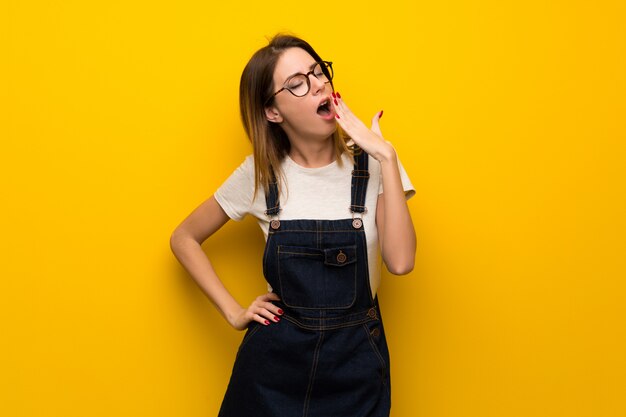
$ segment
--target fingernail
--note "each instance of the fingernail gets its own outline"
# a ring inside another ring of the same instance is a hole
[[[338,105],[338,103],[336,99],[334,99],[334,104],[337,105]]]
[[[278,309],[278,314],[282,315],[284,313],[282,309]]]
[[[336,93],[337,97],[341,99],[341,96],[339,92]]]
[[[381,110],[379,114],[379,119],[382,118],[383,114],[383,110]]]
[[[337,114],[335,114],[336,119],[339,119],[341,117]]]
[[[280,318],[276,316],[274,316],[274,320],[278,322],[279,320],[280,322]]]
[[[331,94],[334,99],[336,96],[335,92],[332,92]]]
[[[264,321],[265,325],[269,325],[271,323],[267,320]]]

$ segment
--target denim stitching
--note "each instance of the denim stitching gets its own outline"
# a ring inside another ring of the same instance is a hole
[[[254,329],[250,330],[247,335],[244,336],[241,343],[237,353],[238,357],[243,348],[252,337],[261,329],[261,325],[257,325]]]
[[[367,317],[363,318],[359,320],[340,324],[332,325],[307,325],[290,316],[284,315],[283,314],[282,318],[303,329],[316,331],[335,330],[347,328],[357,326],[372,321],[378,320]]]
[[[318,310],[322,311],[327,310],[334,310],[339,309],[339,310],[351,308],[355,303],[357,299],[357,276],[358,262],[352,262],[341,268],[354,268],[354,273],[351,287],[354,291],[354,295],[349,304],[340,306],[320,307],[319,306],[315,307],[297,306],[287,302],[284,298],[283,280],[281,272],[283,268],[281,268],[281,254],[285,253],[288,254],[316,256],[312,254],[300,253],[281,251],[282,245],[277,245],[276,258],[278,279],[281,291],[280,295],[284,304],[291,308],[309,310]],[[325,257],[322,253],[319,255]]]
[[[381,373],[381,380],[384,385],[385,381],[385,374],[387,369],[387,365],[384,360],[377,347],[373,340],[369,330],[365,324],[363,324],[363,328],[367,336],[367,338],[374,352],[378,358],[382,366]]]
[[[371,283],[369,273],[369,267],[368,265],[365,269],[366,279],[367,293],[368,291],[369,299],[371,304],[374,305],[376,304],[374,299],[372,295]],[[367,240],[365,234],[364,234],[357,235],[357,238],[361,238],[363,247],[367,248]]]
[[[313,233],[318,233],[318,231],[316,230],[294,229],[283,229],[279,230],[276,230],[272,232],[272,234],[276,234],[288,232],[292,232]],[[326,233],[339,233],[352,232],[363,233],[365,232],[361,229],[357,230],[353,229],[342,229],[338,230],[333,230],[321,231],[321,234]],[[349,220],[352,221],[352,219]]]
[[[368,169],[368,155],[364,152],[355,155],[354,160],[354,168],[352,172],[352,189],[350,210],[354,213],[355,212],[361,213],[365,212],[364,202],[367,185],[370,175]]]
[[[317,365],[318,363],[319,353],[324,336],[324,332],[321,332],[314,353],[313,358],[313,362],[308,386],[304,404],[303,411],[303,417],[307,417],[310,400],[311,393],[316,372]]]

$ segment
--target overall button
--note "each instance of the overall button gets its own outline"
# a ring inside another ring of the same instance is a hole
[[[370,308],[367,314],[370,318],[375,319],[377,318],[377,313],[375,308]]]
[[[362,220],[359,218],[355,218],[352,222],[353,228],[358,229],[360,229],[362,226]]]
[[[370,334],[374,337],[376,337],[376,338],[380,336],[380,330],[377,328],[376,328],[372,330]]]
[[[342,263],[346,262],[347,258],[346,254],[341,251],[340,251],[336,258],[336,259],[338,263]]]
[[[280,221],[278,220],[272,220],[270,223],[270,227],[275,230],[279,228],[280,226]]]

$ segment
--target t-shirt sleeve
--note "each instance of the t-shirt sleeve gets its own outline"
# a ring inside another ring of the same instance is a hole
[[[254,183],[254,165],[252,155],[249,155],[242,163],[217,190],[214,195],[215,199],[229,217],[234,220],[238,221],[243,219],[250,211],[253,203]]]
[[[399,171],[404,192],[405,192],[405,196],[407,200],[415,195],[415,190],[399,158],[397,160]],[[379,194],[383,194],[383,182],[381,177],[379,184]]]

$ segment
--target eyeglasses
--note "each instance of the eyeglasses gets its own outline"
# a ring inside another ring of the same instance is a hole
[[[332,62],[326,61],[317,62],[313,69],[305,74],[299,73],[294,75],[287,80],[282,87],[266,100],[266,104],[272,100],[274,96],[275,96],[284,90],[288,90],[292,94],[297,97],[301,97],[306,95],[310,91],[311,85],[309,76],[312,74],[319,80],[327,84],[333,77]]]

